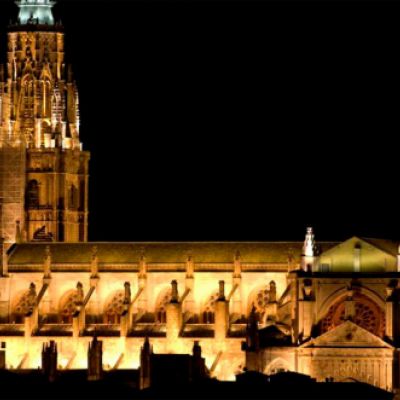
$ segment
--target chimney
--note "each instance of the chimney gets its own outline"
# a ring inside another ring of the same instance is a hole
[[[48,378],[49,382],[54,382],[56,378],[57,374],[57,363],[58,355],[57,346],[54,340],[49,343],[44,343],[42,353],[42,371],[44,375]]]
[[[103,341],[98,341],[96,333],[93,339],[89,344],[88,351],[88,381],[97,381],[102,379],[103,373]]]
[[[145,341],[140,353],[140,363],[139,380],[140,378],[139,387],[141,389],[145,389],[151,387],[151,356],[153,352],[148,338],[146,336]]]

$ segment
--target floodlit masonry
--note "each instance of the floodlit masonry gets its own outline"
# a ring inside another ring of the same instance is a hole
[[[343,242],[317,243],[311,228],[307,229],[305,240],[297,242],[133,243],[88,243],[88,169],[90,155],[83,148],[79,138],[80,123],[78,90],[71,69],[65,62],[63,28],[54,24],[51,0],[18,1],[20,13],[18,22],[9,28],[7,64],[0,68],[0,229],[1,233],[0,324],[0,340],[7,348],[6,369],[39,368],[44,344],[52,341],[57,345],[59,369],[87,368],[88,345],[95,333],[102,340],[104,369],[138,368],[140,361],[140,350],[147,336],[156,354],[168,353],[191,354],[195,341],[200,343],[207,368],[214,377],[229,381],[245,368],[270,374],[284,370],[307,374],[321,381],[332,378],[336,381],[356,379],[390,391],[398,388],[400,375],[398,361],[399,325],[399,242],[355,237]]]

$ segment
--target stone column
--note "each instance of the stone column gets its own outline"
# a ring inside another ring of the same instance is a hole
[[[25,338],[29,338],[37,331],[38,327],[38,309],[37,298],[36,287],[34,283],[31,283],[29,291],[29,301],[31,308],[29,312],[25,317],[24,321],[25,327]]]
[[[3,238],[0,238],[0,260],[1,266],[0,273],[0,277],[7,277],[8,275],[8,263],[7,246]]]
[[[170,302],[166,305],[166,327],[167,347],[167,351],[173,353],[178,352],[179,347],[178,342],[180,335],[182,327],[182,306],[179,301],[178,292],[177,281],[171,281],[172,291],[171,298]]]
[[[188,293],[184,303],[185,304],[184,311],[188,313],[191,315],[195,313],[194,290],[194,262],[192,257],[188,256],[186,264],[185,292],[186,291],[188,291]]]
[[[100,293],[101,289],[99,287],[100,278],[98,265],[99,261],[98,254],[98,250],[97,246],[93,246],[92,249],[91,265],[90,284],[90,290],[93,292],[88,303],[90,304],[84,304],[85,308],[89,306],[89,313],[98,317],[102,312],[100,305]],[[96,321],[97,322],[97,317]]]
[[[394,321],[395,317],[394,312],[394,296],[393,298],[394,289],[393,285],[389,284],[386,288],[386,292],[385,315],[385,335],[388,339],[392,341],[394,338]]]
[[[51,266],[52,260],[51,255],[50,246],[46,246],[45,252],[44,263],[44,271],[43,280],[46,285],[46,283],[48,284],[50,283],[51,275]]]
[[[4,342],[3,341],[0,345],[0,370],[5,370],[6,368],[6,343]]]
[[[145,257],[142,255],[139,262],[139,264],[138,285],[139,289],[142,289],[142,292],[137,302],[138,304],[138,314],[147,312],[147,266]]]
[[[312,329],[314,321],[314,305],[315,301],[312,289],[312,281],[307,279],[302,282],[302,289],[303,299],[299,303],[299,307],[300,307],[299,311],[300,317],[302,321],[302,329],[303,335],[302,339],[305,340],[311,337]]]
[[[241,273],[242,269],[240,252],[238,251],[235,255],[234,262],[233,285],[234,290],[233,298],[232,313],[240,317],[242,316],[242,308],[241,289],[242,291],[241,283],[242,279],[241,278]]]
[[[131,287],[129,282],[125,282],[124,287],[125,292],[124,299],[124,310],[122,315],[121,316],[121,325],[120,327],[121,337],[125,337],[128,335],[131,325],[131,314],[130,310],[131,298]]]
[[[276,287],[276,283],[272,280],[269,285],[269,298],[267,306],[266,305],[267,322],[274,323],[276,322],[277,318],[277,302]]]
[[[84,298],[83,286],[82,283],[78,282],[76,289],[77,290],[78,298],[76,305],[76,312],[74,316],[73,317],[72,325],[73,329],[73,337],[78,337],[84,333],[86,322],[85,307],[83,306]]]
[[[220,341],[222,342],[226,339],[229,328],[229,304],[226,300],[225,295],[225,282],[220,280],[219,285],[219,296],[215,304],[215,315],[214,334],[216,341]]]

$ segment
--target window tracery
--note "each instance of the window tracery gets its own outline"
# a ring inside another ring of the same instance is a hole
[[[67,297],[63,302],[63,303],[60,309],[60,316],[63,323],[67,323],[68,324],[72,323],[72,320],[74,315],[77,311],[77,305],[81,301],[81,297],[78,291],[72,291]]]
[[[25,316],[32,312],[36,304],[36,293],[35,286],[31,285],[30,289],[21,295],[18,301],[17,301],[13,310],[13,323],[23,323]]]
[[[121,290],[121,291],[116,292],[112,298],[107,305],[105,311],[105,322],[109,324],[119,324],[121,320],[121,315],[123,314],[124,310],[125,291]]]
[[[372,333],[383,338],[385,327],[385,321],[384,314],[378,305],[365,295],[359,294],[355,294],[353,300],[354,298],[355,315],[353,319],[353,322]],[[343,300],[332,305],[329,309],[325,317],[321,321],[321,327],[322,333],[326,332],[343,323],[345,319],[345,301]]]
[[[166,323],[166,307],[169,302],[170,302],[171,298],[171,289],[166,289],[162,291],[158,297],[157,304],[155,310],[155,312],[156,322],[161,323]]]
[[[208,324],[213,324],[215,321],[215,304],[219,296],[219,292],[216,292],[210,296],[204,305],[203,309],[202,318],[203,323]]]

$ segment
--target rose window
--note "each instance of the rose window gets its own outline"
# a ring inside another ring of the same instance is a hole
[[[356,294],[354,297],[355,315],[352,320],[356,324],[374,334],[383,338],[385,326],[385,320],[383,312],[374,302],[364,295]],[[342,301],[331,306],[325,318],[321,322],[322,333],[330,330],[344,322],[345,318],[345,301]]]

